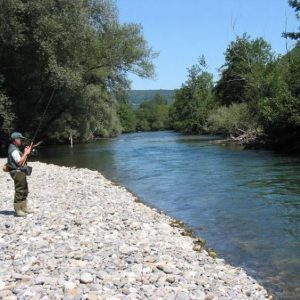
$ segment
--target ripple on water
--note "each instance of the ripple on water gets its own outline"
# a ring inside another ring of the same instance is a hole
[[[47,148],[41,152],[42,160],[69,166],[85,167],[101,171],[108,177],[119,182],[129,188],[145,201],[182,220],[193,228],[209,242],[207,243],[229,262],[245,268],[281,299],[299,299],[300,287],[300,158],[278,155],[265,151],[243,151],[235,145],[219,145],[211,142],[216,137],[182,135],[171,132],[154,132],[123,135],[119,138],[111,140],[102,140],[95,143],[75,146],[72,150],[68,147],[63,146]],[[205,226],[205,230],[199,230],[200,224]]]

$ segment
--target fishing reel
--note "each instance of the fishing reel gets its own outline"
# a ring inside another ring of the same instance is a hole
[[[33,156],[37,156],[38,154],[38,150],[35,148],[33,148],[31,152],[32,157]]]
[[[39,142],[32,145],[31,155],[33,156],[37,156],[38,155],[38,151],[37,147],[43,143],[43,141],[39,141]],[[31,145],[32,141],[28,140],[25,140],[23,143],[23,147],[26,148],[24,147],[29,147]]]

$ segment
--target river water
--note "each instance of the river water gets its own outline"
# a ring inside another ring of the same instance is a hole
[[[265,151],[245,151],[234,145],[221,145],[214,142],[217,137],[183,135],[172,132],[129,133],[114,139],[100,140],[94,143],[74,146],[71,150],[70,146],[58,146],[41,149],[38,159],[42,161],[69,166],[84,167],[100,171],[107,177],[129,188],[143,201],[186,223],[208,241],[208,245],[216,250],[219,255],[231,264],[245,268],[247,272],[257,279],[272,293],[280,299],[300,299],[300,158],[280,155]]]

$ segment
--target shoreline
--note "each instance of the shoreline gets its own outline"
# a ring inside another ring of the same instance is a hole
[[[14,218],[13,213],[13,182],[8,173],[1,172],[1,190],[0,219],[4,229],[0,234],[0,295],[4,300],[23,299],[44,299],[48,297],[59,299],[172,299],[178,300],[195,299],[215,300],[220,299],[271,299],[266,290],[254,279],[246,274],[242,268],[231,266],[222,259],[211,257],[203,247],[203,241],[191,234],[180,222],[154,207],[150,206],[142,201],[128,189],[104,177],[100,172],[87,169],[72,168],[37,162],[29,162],[33,169],[32,176],[28,177],[29,189],[28,204],[37,212],[25,218]],[[3,165],[6,159],[0,159]]]

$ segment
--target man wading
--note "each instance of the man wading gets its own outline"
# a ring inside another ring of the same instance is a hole
[[[23,144],[24,136],[18,132],[14,132],[11,136],[11,142],[8,149],[8,165],[10,172],[11,177],[13,178],[15,187],[14,206],[16,216],[20,217],[24,217],[28,214],[34,212],[28,209],[27,204],[28,186],[26,176],[31,174],[30,167],[27,166],[26,161],[28,157],[32,150],[32,144],[24,149],[24,153],[19,149]]]

